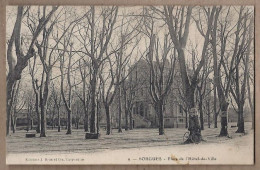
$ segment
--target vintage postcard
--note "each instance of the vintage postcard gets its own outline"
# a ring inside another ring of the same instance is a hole
[[[164,165],[254,165],[255,71],[254,35],[255,19],[254,6],[220,6],[198,6],[167,5],[163,6],[6,6],[6,161],[10,165],[33,164],[39,165],[52,164],[56,165],[111,164],[137,165],[141,164]]]

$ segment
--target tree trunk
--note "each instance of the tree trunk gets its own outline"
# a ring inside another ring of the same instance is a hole
[[[228,97],[224,96],[228,94],[227,90],[225,93],[224,90],[223,88],[222,90],[221,78],[218,69],[218,65],[216,45],[216,26],[214,26],[214,31],[213,38],[214,40],[212,44],[213,48],[214,70],[214,84],[216,84],[216,86],[218,94],[219,104],[220,108],[221,120],[221,129],[219,137],[220,136],[228,136],[227,125],[228,124],[227,117],[228,114],[227,114],[229,103],[227,102],[227,98]],[[215,124],[216,126],[216,122],[217,116],[215,112],[215,114]],[[215,93],[214,95],[214,101],[215,99]]]
[[[210,113],[208,113],[208,127],[209,129],[211,124],[210,123]]]
[[[255,124],[254,117],[254,107],[251,96],[250,82],[249,78],[250,74],[248,74],[247,77],[247,89],[248,93],[247,91],[248,95],[249,103],[250,107],[252,120],[252,124],[251,129],[254,129],[254,122]],[[254,96],[254,93],[253,94]],[[254,97],[253,98],[254,100]]]
[[[129,130],[129,126],[127,125],[129,125],[128,120],[129,112],[127,106],[128,106],[127,101],[128,103],[127,98],[126,90],[124,90],[125,105],[125,130],[128,131]]]
[[[122,111],[121,106],[122,108],[121,103],[121,87],[119,87],[118,90],[119,90],[118,93],[118,132],[121,133],[122,132],[121,121]]]
[[[227,126],[228,122],[227,117],[228,113],[227,115],[228,107],[229,104],[228,103],[224,103],[220,102],[222,103],[221,106],[221,127],[220,136],[219,134],[220,138],[222,136],[228,136]]]
[[[11,93],[12,95],[12,89],[14,88],[14,84],[15,82],[11,76],[11,74],[10,74],[7,76],[11,78],[7,79],[7,95],[6,93],[7,97],[7,107],[6,105],[7,109],[6,114],[7,118],[6,123],[6,136],[9,135],[10,130],[11,114],[11,110],[13,101],[12,97]]]
[[[41,132],[41,115],[39,111],[39,101],[38,94],[34,93],[36,94],[36,99],[35,106],[37,117],[37,123],[36,132],[39,133]]]
[[[95,114],[96,106],[96,84],[97,74],[95,68],[94,68],[93,72],[94,70],[93,76],[91,82],[91,108],[90,123],[90,131],[91,133],[95,133],[96,131],[95,125],[96,125],[95,119],[96,117],[96,112]]]
[[[217,103],[216,89],[217,91],[216,86],[214,82],[214,128],[217,128],[217,119],[218,115],[217,110],[217,104],[216,101]]]
[[[16,122],[14,117],[11,113],[11,125],[13,133],[15,133],[16,129],[15,122]]]
[[[6,116],[7,116],[6,125],[6,136],[8,136],[10,131],[10,122],[11,120],[10,119],[11,115],[9,109],[7,109]],[[9,107],[8,105],[7,107]]]
[[[191,139],[194,138],[198,139],[199,140],[195,142],[200,142],[201,136],[201,132],[198,115],[197,116],[197,111],[195,107],[194,97],[195,93],[196,82],[194,82],[190,83],[189,80],[186,68],[185,60],[184,51],[182,48],[178,48],[177,50],[178,52],[178,56],[182,80],[182,84],[185,92],[185,100],[187,101],[187,105],[189,113],[189,126],[188,130],[190,131],[189,137],[185,143],[192,143],[195,141]],[[194,112],[193,115],[190,111],[192,110],[190,109],[194,109],[192,111]]]
[[[80,71],[83,83],[83,101],[82,99],[84,110],[84,131],[87,132],[89,131],[89,126],[88,124],[89,120],[88,111],[89,103],[88,94],[86,97],[86,68],[85,66],[82,72],[81,68],[80,66]],[[79,61],[80,63],[80,60]]]
[[[133,130],[133,116],[132,118],[133,110],[133,106],[129,112],[130,125],[129,129],[130,127],[130,130]]]
[[[54,117],[52,117],[52,131],[54,128]]]
[[[240,121],[240,110],[238,110],[237,115],[237,127],[239,127]]]
[[[251,86],[250,81],[250,65],[248,68],[248,73],[246,77],[247,81],[246,79],[247,87],[248,99],[251,112],[252,122],[251,130],[252,129],[254,129],[255,122],[254,118],[255,114],[254,116],[255,113],[254,106],[253,102],[254,104],[254,97],[255,93],[253,91],[253,97],[251,97],[251,89],[250,84]],[[252,83],[253,85],[254,83],[254,79]],[[253,88],[254,91],[254,86],[252,86]],[[254,73],[253,76],[254,78]],[[248,64],[249,66],[249,63]]]
[[[187,130],[188,126],[188,114],[186,110],[185,113],[185,118],[186,118],[185,123],[185,127]]]
[[[14,129],[13,120],[13,115],[11,113],[11,129],[13,132],[14,133],[15,133]]]
[[[62,131],[61,130],[60,119],[60,109],[58,107],[58,132]]]
[[[189,95],[185,98],[188,99],[189,111],[189,125],[188,130],[190,131],[189,138],[184,142],[187,143],[194,143],[200,142],[202,136],[201,135],[200,123],[199,120],[197,110],[195,107],[194,98],[194,91],[193,89],[189,89],[187,94]]]
[[[210,101],[211,100],[207,101],[207,105],[208,119],[208,127],[209,129],[211,125],[211,121],[210,110]]]
[[[220,136],[227,136],[228,135],[227,128],[227,117],[221,117],[221,129],[219,137]]]
[[[48,98],[49,87],[50,79],[51,70],[48,70],[48,73],[47,71],[45,81],[43,84],[44,74],[43,72],[42,79],[42,87],[44,83],[44,88],[39,92],[41,92],[40,97],[41,116],[41,132],[40,137],[46,137],[46,127],[47,129],[46,124],[46,106]],[[43,93],[42,95],[42,91],[43,89]]]
[[[6,110],[6,136],[9,135],[10,129],[11,114],[11,110],[13,102],[13,98],[12,94],[15,83],[17,80],[21,79],[21,75],[22,71],[26,66],[26,64],[27,64],[25,60],[22,60],[22,56],[17,56],[18,53],[20,53],[20,49],[15,49],[17,58],[16,58],[12,55],[13,51],[13,46],[15,41],[20,41],[21,26],[23,13],[23,6],[19,6],[18,8],[17,15],[13,31],[7,47],[7,54],[8,68],[9,70],[6,81],[7,82],[6,87]]]
[[[254,111],[252,111],[253,110],[255,109],[251,109],[251,111],[252,123],[251,129],[255,129],[255,118]]]
[[[67,133],[65,134],[71,134],[72,132],[72,121],[71,110],[66,111],[68,112],[67,123],[68,124],[67,129]]]
[[[33,119],[31,117],[31,131],[33,128]]]
[[[16,121],[17,119],[15,115],[13,122],[13,126],[15,131],[16,131]]]
[[[43,99],[40,99],[41,114],[41,128],[40,137],[46,137],[46,112],[45,107],[43,101]]]
[[[200,98],[199,105],[200,119],[201,130],[204,130],[204,118],[202,104],[202,99],[203,101],[202,96],[201,94],[199,97]]]
[[[110,113],[109,106],[105,106],[106,116],[107,125],[106,123],[107,126],[106,129],[106,134],[109,135],[111,134],[111,126]]]
[[[129,109],[125,108],[125,130],[128,131],[129,130],[128,123],[128,110]]]
[[[88,125],[89,127],[88,122],[88,118],[89,120],[88,115],[88,109],[85,103],[84,106],[84,131],[87,132],[89,131]]]
[[[99,133],[99,116],[100,112],[99,114],[100,110],[100,104],[98,100],[98,97],[97,100],[97,111],[96,115],[97,119],[96,117],[97,125],[96,124],[97,129],[97,133]]]
[[[158,108],[157,109],[159,117],[159,135],[164,135],[164,121],[163,106],[163,102],[158,102],[158,106],[157,104]]]
[[[238,123],[237,124],[238,128],[236,132],[237,133],[245,133],[244,127],[244,123],[243,108],[243,104],[241,104],[238,109]]]

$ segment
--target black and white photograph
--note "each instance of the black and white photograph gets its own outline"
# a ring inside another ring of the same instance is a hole
[[[255,13],[254,6],[224,5],[201,5],[193,6],[176,5],[154,6],[65,6],[6,6],[6,62],[6,118],[6,164],[13,165],[98,165],[148,165],[254,165],[255,105]]]

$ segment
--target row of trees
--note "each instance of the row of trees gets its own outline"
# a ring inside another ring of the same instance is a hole
[[[37,131],[41,137],[46,137],[46,114],[51,105],[57,111],[58,125],[58,131],[60,131],[60,109],[62,105],[66,107],[67,117],[67,134],[71,134],[72,114],[77,115],[78,111],[72,109],[73,105],[80,103],[78,108],[83,107],[84,117],[84,131],[92,133],[98,133],[101,107],[105,109],[107,135],[111,134],[111,104],[116,101],[118,105],[118,132],[122,132],[122,112],[125,111],[125,130],[132,129],[132,109],[138,88],[142,82],[131,81],[131,76],[134,64],[140,60],[145,59],[149,68],[149,92],[152,103],[159,119],[159,135],[164,135],[164,106],[170,93],[178,88],[178,101],[182,103],[189,118],[189,127],[190,135],[201,137],[201,132],[204,128],[203,117],[206,112],[210,120],[210,96],[214,92],[214,114],[216,128],[218,113],[221,117],[221,125],[220,136],[228,136],[227,121],[227,113],[230,100],[238,115],[238,133],[244,132],[244,106],[248,98],[252,114],[254,113],[252,90],[253,78],[253,24],[253,11],[248,7],[226,7],[218,6],[208,7],[176,6],[121,8],[116,6],[104,7],[86,7],[79,9],[71,7],[29,7],[19,6],[17,12],[13,30],[7,43],[8,74],[7,79],[7,136],[9,133],[10,121],[15,112],[13,108],[23,108],[23,103],[16,100],[20,98],[15,96],[20,88],[19,84],[23,71],[25,79],[30,78],[33,91],[33,103],[28,111],[35,111],[38,120]],[[190,32],[196,32],[197,38],[193,36]],[[201,39],[203,43],[197,42],[196,38]],[[176,82],[179,75],[181,80]],[[187,142],[192,142],[190,137]]]

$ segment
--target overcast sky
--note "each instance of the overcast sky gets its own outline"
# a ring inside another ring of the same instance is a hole
[[[186,49],[186,60],[188,64],[191,63],[191,56],[188,51],[197,46],[198,56],[199,59],[200,57],[204,40],[198,31],[195,23],[193,19],[191,21],[188,41]],[[112,44],[118,43],[118,38],[120,34],[119,26],[122,22],[123,15],[137,15],[141,13],[143,8],[142,6],[136,6],[134,7],[119,7],[118,17],[116,23],[115,28],[118,28],[113,32],[112,39]],[[6,13],[6,37],[7,41],[10,37],[13,28],[16,16],[17,8],[16,6],[7,6]],[[143,35],[140,36],[141,40],[139,43],[138,47],[134,53],[133,57],[131,59],[131,63],[134,63],[141,53],[145,51],[149,43],[148,37]],[[163,41],[164,34],[168,32],[167,25],[164,25],[164,21],[156,20],[156,31],[159,39],[162,43]],[[75,19],[76,16],[82,16],[89,7],[82,7],[78,6],[72,7],[65,7],[71,9],[72,13],[68,17],[67,21],[71,19]],[[23,87],[31,87],[31,78],[28,72],[28,68],[26,68],[23,73]],[[231,8],[232,18],[230,19],[235,20],[238,16],[237,6]],[[57,67],[53,71],[53,78],[60,74],[58,66],[59,62],[56,63]],[[75,44],[75,49],[80,46],[79,41],[75,38],[71,39]],[[99,20],[101,18],[98,18],[101,8],[105,7],[96,7],[96,13],[97,15],[96,20]],[[80,81],[80,77],[79,72],[72,73],[75,77],[76,81]],[[22,30],[22,34],[28,34],[28,29],[23,25]],[[131,26],[134,26],[136,24],[137,20],[131,20]],[[38,77],[40,77],[40,73],[42,68],[38,66]],[[132,49],[131,45],[127,47],[126,53]],[[31,7],[37,14],[38,7]],[[78,60],[79,56],[75,55],[73,58],[74,61]],[[57,16],[63,7],[59,7],[60,10],[56,11]],[[248,9],[253,11],[253,5],[252,7],[248,7]],[[195,13],[196,9],[195,7],[192,12]],[[39,59],[37,63],[40,66]],[[230,22],[235,26],[235,23]],[[77,32],[75,35],[79,35]],[[60,24],[63,25],[62,21]],[[193,14],[194,18],[196,16]],[[225,10],[225,6],[223,9]],[[131,19],[131,17],[128,18]]]

